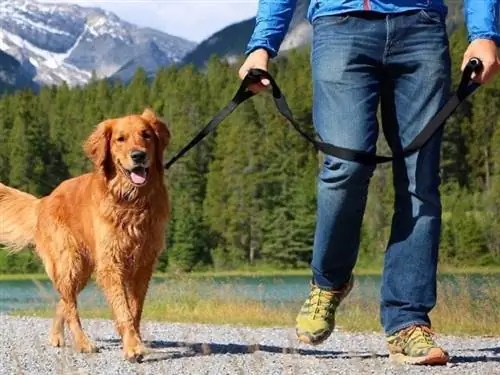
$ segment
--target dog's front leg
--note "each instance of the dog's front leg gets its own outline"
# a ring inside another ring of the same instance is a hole
[[[107,300],[112,309],[118,333],[121,335],[123,343],[124,358],[132,362],[141,361],[146,352],[138,333],[134,324],[134,318],[127,300],[125,285],[124,269],[112,261],[113,257],[109,257],[107,260],[97,265],[97,280],[103,290]]]
[[[154,265],[153,261],[151,261],[138,267],[135,271],[133,277],[129,280],[127,294],[130,309],[134,322],[134,326],[142,340],[140,325],[144,302],[146,296],[153,271]]]

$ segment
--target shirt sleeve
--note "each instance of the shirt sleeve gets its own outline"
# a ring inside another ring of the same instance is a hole
[[[287,32],[296,6],[297,0],[259,0],[258,11],[257,11],[255,28],[245,51],[246,55],[257,49],[262,48],[266,49],[271,57],[275,57],[279,50],[281,44]]]
[[[500,0],[464,0],[464,13],[466,24],[468,31],[468,36],[469,42],[480,38],[494,40],[499,47],[500,45],[499,21],[500,4]]]

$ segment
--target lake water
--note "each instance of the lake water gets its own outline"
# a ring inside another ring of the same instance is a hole
[[[148,300],[159,298],[166,293],[181,293],[195,289],[201,295],[212,295],[217,291],[217,296],[231,298],[235,295],[245,298],[262,301],[267,304],[284,303],[301,303],[308,293],[309,287],[309,278],[304,276],[260,277],[238,277],[196,278],[190,285],[181,284],[174,278],[153,278],[148,295]],[[5,312],[20,309],[53,306],[59,297],[49,281],[24,281],[0,281],[0,312]],[[492,275],[467,275],[461,276],[441,275],[439,278],[441,285],[446,285],[448,290],[456,292],[465,287],[470,288],[471,295],[475,298],[482,298],[482,291],[490,285],[500,285],[500,274]],[[380,296],[380,276],[357,276],[355,290],[356,296],[362,300],[378,300]],[[101,292],[92,281],[80,294],[78,299],[79,305],[87,307],[105,305],[105,301]]]

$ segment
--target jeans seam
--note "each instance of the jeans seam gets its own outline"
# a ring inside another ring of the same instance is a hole
[[[382,59],[382,63],[385,64],[389,51],[390,47],[390,40],[389,21],[389,17],[386,16],[385,18],[386,30],[386,42],[384,47],[384,51]]]

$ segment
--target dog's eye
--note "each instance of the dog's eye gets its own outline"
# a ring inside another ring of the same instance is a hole
[[[142,133],[142,137],[145,139],[150,139],[151,137],[151,136],[150,132],[146,131],[145,131],[143,132]]]
[[[125,141],[125,137],[124,136],[120,136],[116,138],[116,141],[119,142],[123,142]]]

